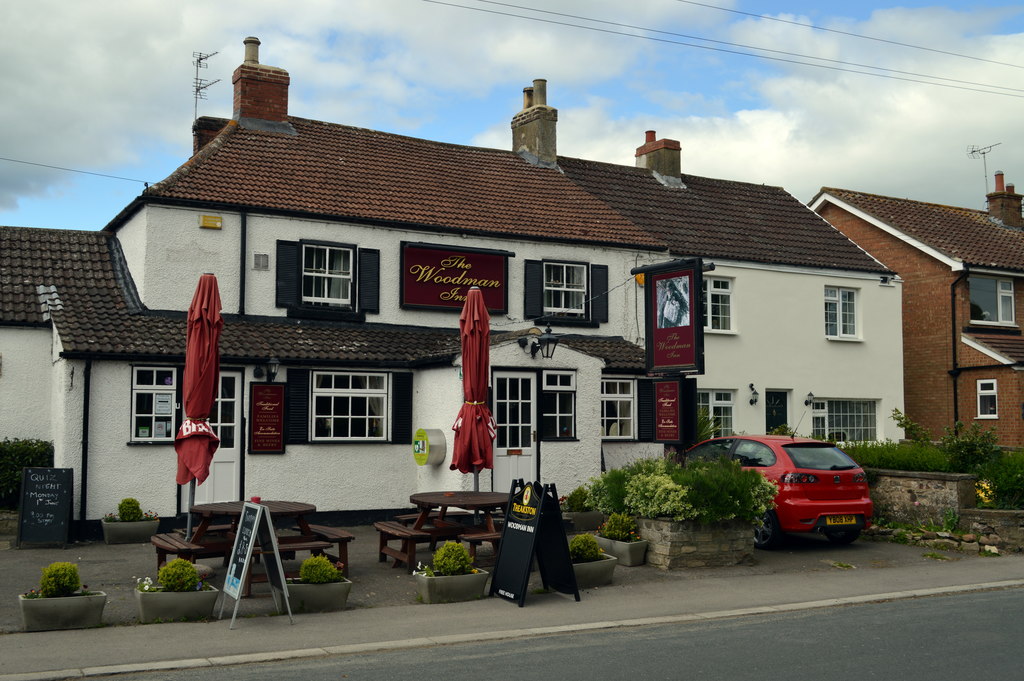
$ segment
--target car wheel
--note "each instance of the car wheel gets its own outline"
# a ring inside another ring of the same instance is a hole
[[[781,542],[783,534],[780,528],[777,516],[773,510],[768,510],[764,515],[758,525],[755,525],[754,534],[755,547],[759,549],[769,550],[777,547]]]
[[[828,542],[839,545],[845,545],[854,542],[860,535],[860,529],[855,530],[825,532]]]

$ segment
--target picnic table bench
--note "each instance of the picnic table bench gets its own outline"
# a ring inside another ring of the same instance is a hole
[[[356,538],[348,531],[339,528],[323,525],[307,524],[308,529],[316,539],[337,545],[338,556],[328,556],[334,561],[339,561],[344,564],[343,573],[347,579],[349,575],[348,544]]]
[[[167,559],[168,555],[172,554],[195,563],[197,558],[213,556],[220,557],[226,557],[231,549],[231,542],[226,541],[206,544],[198,544],[187,541],[183,536],[176,533],[153,534],[150,540],[156,550],[157,556],[157,570]]]
[[[310,551],[311,555],[325,555],[327,550],[331,548],[331,542],[312,539],[304,536],[277,536],[278,552],[282,560],[294,559],[296,551]],[[250,565],[246,579],[244,595],[251,596],[251,587],[253,583],[264,583],[268,579],[265,572],[255,573]],[[264,549],[257,544],[253,549],[254,563],[258,562],[258,557],[264,553],[269,553],[272,549]],[[298,578],[298,571],[285,571],[285,578]]]
[[[386,562],[389,555],[395,561],[392,567],[398,567],[404,562],[408,572],[412,572],[416,563],[416,543],[432,542],[432,535],[422,530],[416,530],[397,521],[379,521],[374,523],[374,527],[379,533],[379,562]],[[388,543],[393,540],[399,540],[400,548],[393,547]]]
[[[459,540],[467,543],[469,547],[468,551],[471,559],[475,564],[477,547],[486,541],[490,542],[496,554],[499,546],[502,534],[501,530],[490,531],[485,528],[479,527],[467,527],[465,532],[459,535]]]

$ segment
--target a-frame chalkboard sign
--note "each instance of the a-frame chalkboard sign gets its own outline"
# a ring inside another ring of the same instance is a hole
[[[27,467],[23,469],[16,544],[20,549],[25,543],[58,544],[65,549],[68,542],[69,527],[72,517],[73,487],[73,468],[33,468]]]
[[[238,524],[234,545],[230,556],[219,617],[223,614],[224,605],[228,596],[236,599],[230,627],[233,629],[237,614],[242,588],[251,569],[252,558],[255,545],[259,544],[268,580],[278,613],[282,612],[279,598],[283,599],[290,621],[294,624],[290,607],[286,581],[269,509],[262,505],[245,501]]]
[[[580,597],[570,556],[555,484],[541,486],[540,482],[526,483],[521,479],[512,483],[505,523],[493,573],[489,593],[524,606],[531,565],[535,555],[544,587],[566,594],[572,594],[578,603]]]

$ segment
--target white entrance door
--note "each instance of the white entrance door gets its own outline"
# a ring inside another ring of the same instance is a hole
[[[240,372],[232,371],[222,371],[220,377],[220,394],[216,402],[210,422],[211,426],[220,439],[220,444],[211,462],[209,478],[195,488],[195,504],[238,500],[240,495],[242,425],[242,376]],[[182,508],[188,508],[188,485],[182,485]]]
[[[505,372],[495,371],[493,378],[493,413],[497,428],[493,454],[492,491],[507,492],[513,480],[521,478],[528,482],[536,479],[536,408],[534,399],[536,374],[521,372]]]

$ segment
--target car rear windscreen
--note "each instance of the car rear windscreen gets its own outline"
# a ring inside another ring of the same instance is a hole
[[[808,444],[801,444],[795,443],[790,445],[784,445],[784,449],[797,467],[818,470],[848,470],[859,466],[851,458],[839,449],[830,445],[812,443]]]

